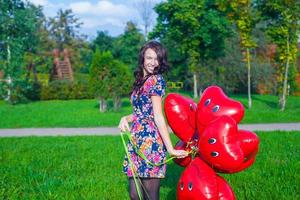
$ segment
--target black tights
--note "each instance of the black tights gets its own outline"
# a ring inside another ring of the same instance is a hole
[[[138,186],[142,194],[143,200],[159,200],[160,181],[160,179],[158,178],[138,178],[141,180],[139,181],[137,177]],[[138,192],[137,192],[135,183],[133,177],[129,178],[129,185],[130,199],[133,200],[139,200]],[[142,187],[141,185],[142,183]]]

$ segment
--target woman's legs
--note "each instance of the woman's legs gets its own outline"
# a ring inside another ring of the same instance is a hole
[[[142,178],[141,180],[143,185],[144,193],[144,199],[147,200],[159,200],[160,184],[160,179],[158,178]]]
[[[140,178],[140,181],[139,180],[137,181],[139,189],[142,194],[143,200],[159,200],[160,186],[160,179],[158,178]],[[129,179],[129,187],[130,199],[133,200],[140,200],[138,194],[134,180],[131,176]],[[142,187],[141,185],[142,183]]]
[[[133,200],[140,200],[138,194],[136,187],[136,185],[134,181],[134,179],[135,178],[131,177],[129,179],[129,191],[130,199]],[[141,191],[142,193],[141,195],[143,196],[143,191],[139,182],[140,181],[137,181],[140,193]]]

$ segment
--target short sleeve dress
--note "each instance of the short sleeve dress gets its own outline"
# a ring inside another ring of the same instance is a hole
[[[166,171],[166,163],[158,166],[154,166],[148,163],[136,153],[135,149],[133,145],[143,153],[150,162],[157,164],[163,163],[166,159],[166,148],[163,142],[159,131],[154,121],[153,107],[152,105],[151,96],[155,95],[163,97],[165,95],[165,91],[166,83],[161,75],[151,75],[145,82],[141,89],[139,96],[135,92],[131,96],[131,100],[133,107],[133,120],[131,125],[131,129],[132,143],[128,142],[127,148],[132,162],[134,166],[134,171],[136,171],[138,176],[144,178],[164,178]],[[127,156],[125,156],[123,167],[123,171],[128,177],[132,177],[133,175]]]

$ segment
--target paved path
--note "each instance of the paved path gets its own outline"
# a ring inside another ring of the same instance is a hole
[[[35,128],[13,129],[0,129],[0,137],[9,137],[30,136],[57,136],[61,135],[65,136],[84,135],[119,135],[119,130],[115,127],[101,127],[97,128]],[[252,131],[272,131],[276,130],[287,131],[300,130],[300,122],[298,123],[283,123],[261,124],[243,124],[239,125],[239,129],[242,129]]]

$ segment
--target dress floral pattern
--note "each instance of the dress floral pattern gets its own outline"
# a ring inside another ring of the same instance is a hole
[[[128,142],[127,148],[130,155],[131,160],[134,166],[134,171],[136,171],[139,177],[147,177],[164,178],[166,171],[166,163],[159,166],[154,166],[148,163],[135,152],[134,145],[143,153],[150,162],[157,164],[164,162],[166,158],[166,149],[164,145],[158,129],[154,121],[153,108],[151,98],[154,95],[163,97],[165,95],[165,91],[166,83],[161,75],[151,75],[145,82],[143,86],[139,95],[134,92],[131,96],[131,100],[133,107],[133,120],[131,125],[131,129],[132,143]],[[123,171],[128,177],[132,177],[133,175],[131,168],[129,164],[127,156],[125,156],[123,167]]]

